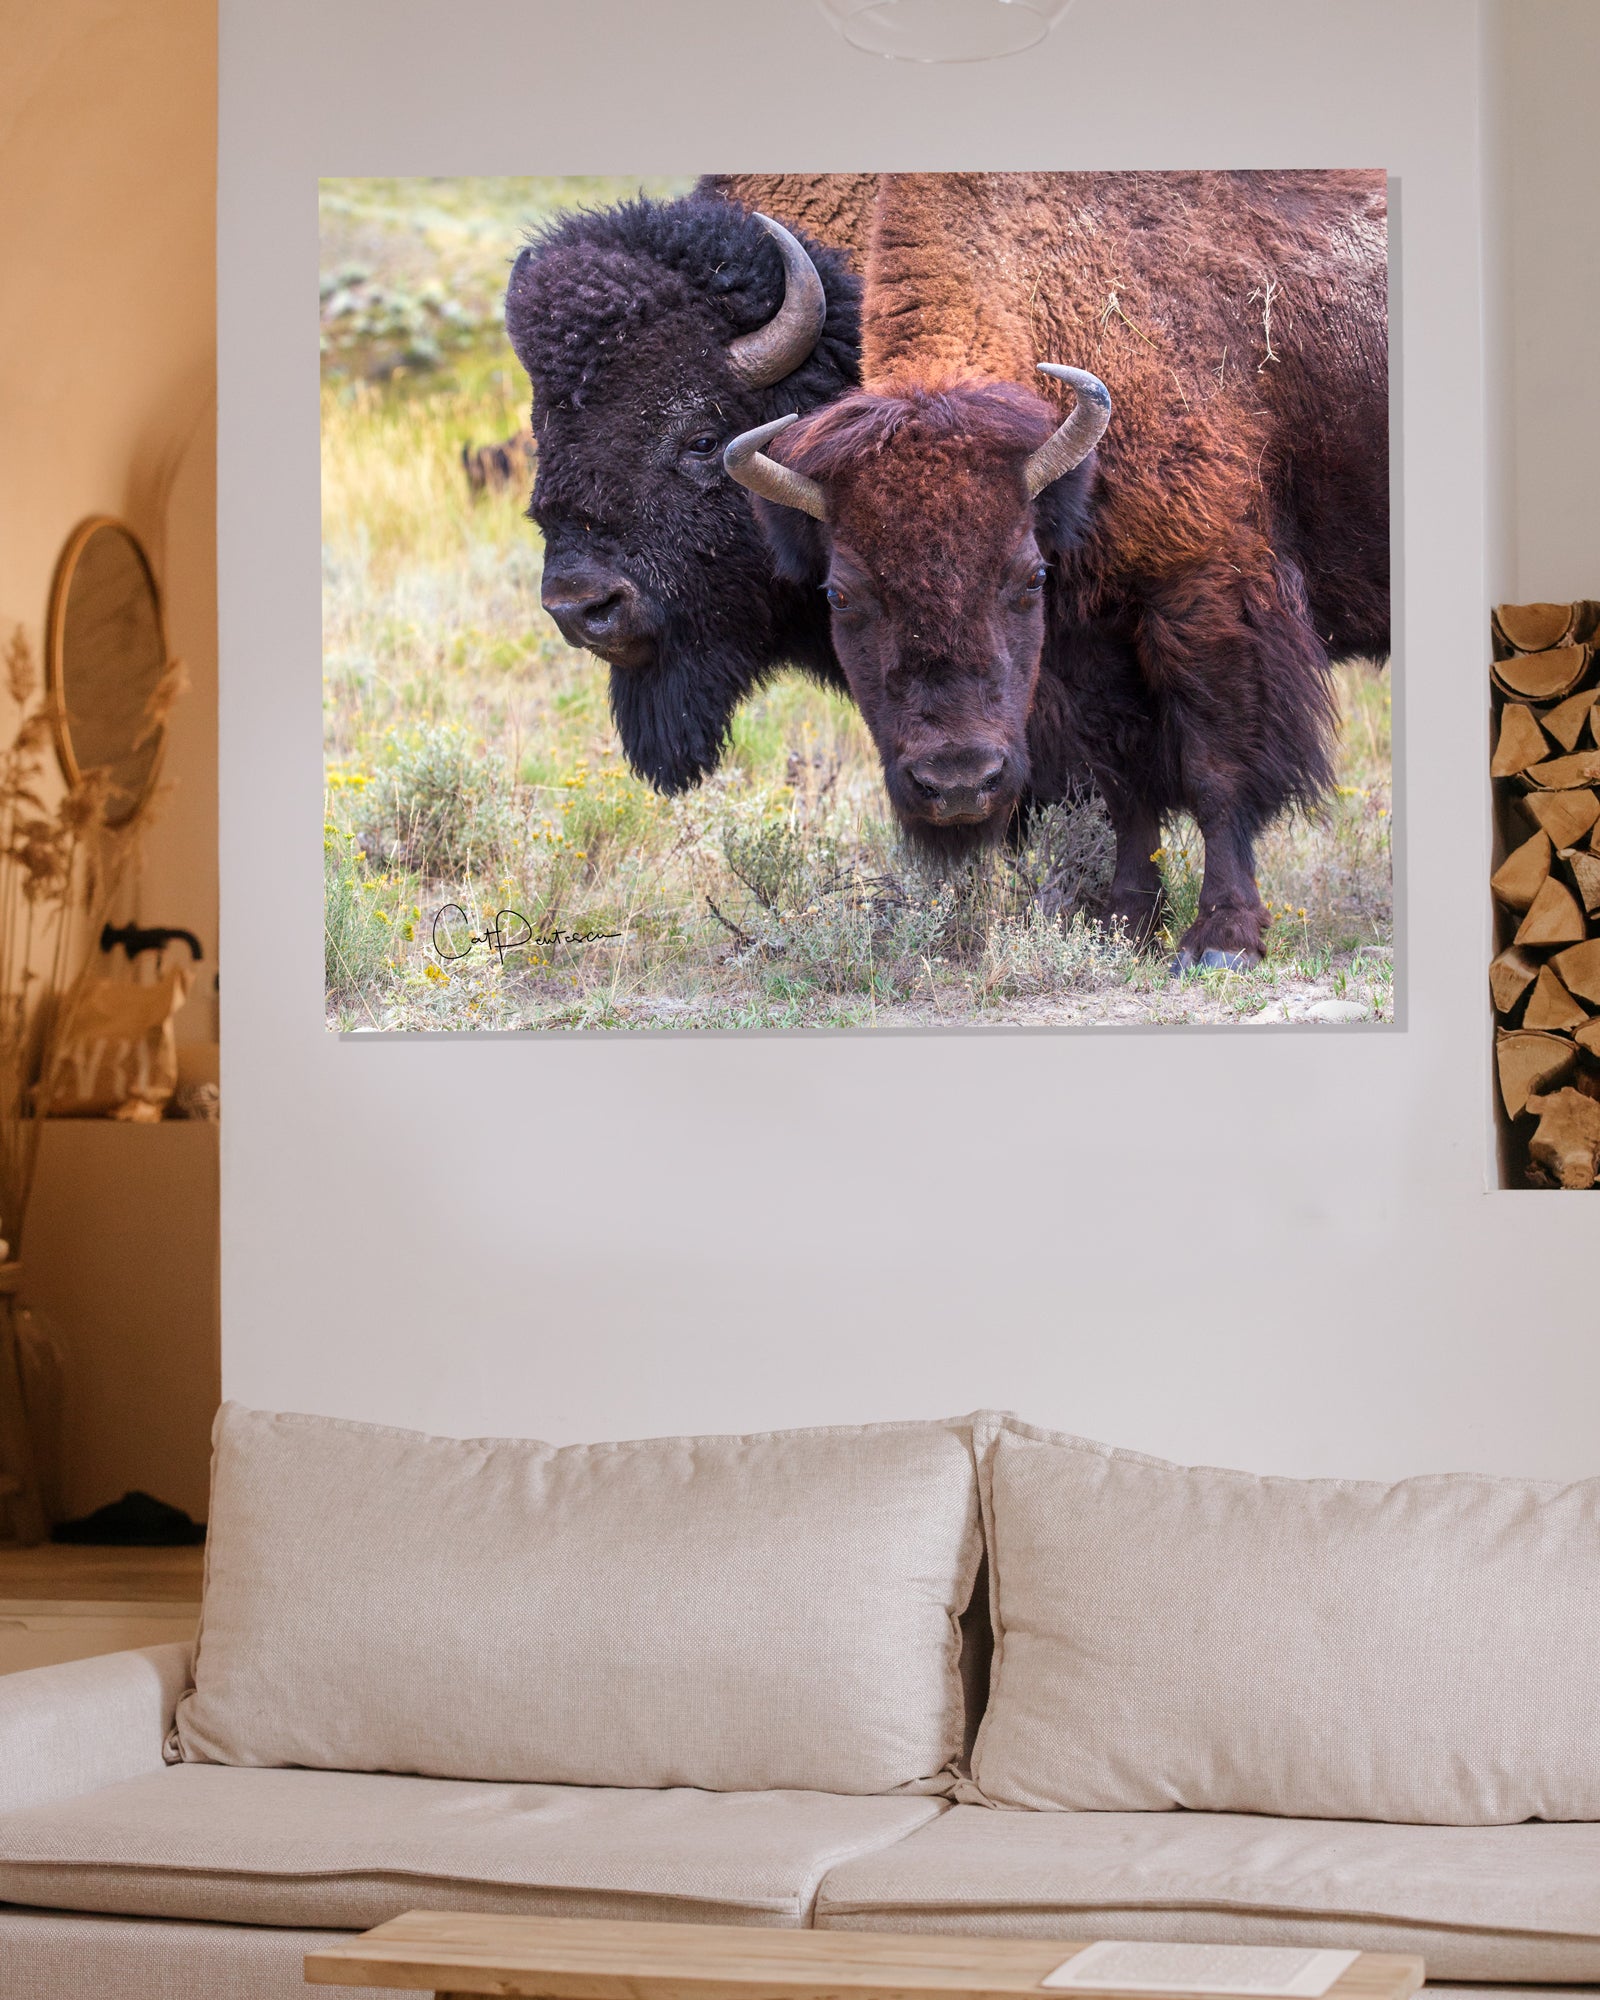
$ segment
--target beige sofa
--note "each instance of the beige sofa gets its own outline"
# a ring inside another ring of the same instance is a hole
[[[305,1950],[413,1907],[1050,1936],[1299,1942],[1422,1952],[1433,1982],[1600,1985],[1600,1486],[1459,1478],[1373,1483],[1279,1480],[1171,1466],[1002,1418],[587,1447],[456,1440],[229,1408],[219,1418],[205,1603],[197,1652],[165,1646],[0,1678],[0,2000],[258,2000],[300,1992]]]

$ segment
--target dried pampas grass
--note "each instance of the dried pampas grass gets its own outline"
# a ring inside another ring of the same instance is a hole
[[[62,790],[52,754],[52,726],[32,648],[19,625],[4,649],[4,682],[20,716],[9,744],[0,749],[0,1220],[15,1258],[19,1254],[37,1157],[40,1126],[38,1085],[49,1070],[94,966],[94,945],[125,877],[146,815],[142,812],[115,829],[106,824],[108,785],[104,771],[92,771]],[[183,683],[176,663],[159,682],[148,707],[145,733],[160,728]]]

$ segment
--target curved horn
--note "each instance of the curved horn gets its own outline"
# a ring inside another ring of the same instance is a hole
[[[1039,371],[1069,385],[1077,395],[1071,415],[1027,460],[1023,475],[1028,498],[1033,499],[1047,486],[1080,464],[1094,447],[1111,421],[1112,401],[1105,384],[1089,372],[1061,365],[1045,363],[1037,365]]]
[[[827,307],[823,285],[806,250],[788,229],[763,213],[754,217],[776,241],[783,262],[785,287],[782,304],[768,323],[729,342],[726,351],[730,371],[746,386],[757,388],[773,385],[800,366],[814,350],[825,323]]]
[[[756,495],[775,503],[794,508],[822,522],[827,520],[826,496],[821,484],[765,455],[759,448],[798,419],[796,412],[744,432],[729,442],[724,451],[724,467],[730,477]]]

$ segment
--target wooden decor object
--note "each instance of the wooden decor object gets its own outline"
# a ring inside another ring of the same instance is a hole
[[[1495,908],[1496,950],[1489,968],[1490,997],[1496,1020],[1495,1058],[1507,1185],[1589,1189],[1600,1183],[1600,600],[1565,604],[1501,605],[1493,612],[1490,687],[1497,842],[1490,886]]]
[[[464,1995],[539,1996],[539,2000],[1024,2000],[1057,2000],[1043,1979],[1087,1947],[1089,1941],[842,1931],[412,1911],[349,1941],[331,1942],[307,1955],[304,1977],[314,1985],[433,1991],[442,2000]],[[1329,1989],[1328,2000],[1409,2000],[1423,1980],[1423,1960],[1418,1956],[1361,1952]]]
[[[6,1519],[10,1537],[27,1548],[44,1541],[47,1527],[37,1456],[27,1417],[26,1386],[16,1318],[21,1267],[18,1263],[0,1264],[0,1518]]]

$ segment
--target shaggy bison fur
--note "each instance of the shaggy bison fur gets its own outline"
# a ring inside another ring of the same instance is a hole
[[[858,380],[859,285],[842,256],[812,241],[806,245],[826,298],[825,322],[812,350],[776,385],[752,387],[730,361],[730,344],[771,322],[786,298],[783,264],[771,234],[739,204],[709,192],[666,203],[645,200],[561,217],[533,239],[517,258],[508,289],[505,320],[513,346],[532,380],[537,472],[529,512],[545,538],[543,602],[568,639],[609,663],[612,708],[624,749],[634,769],[664,792],[686,789],[717,765],[737,706],[781,665],[796,664],[823,680],[838,682],[824,604],[817,590],[779,580],[746,496],[723,472],[722,448],[734,434],[785,410],[814,408],[842,394]]]
[[[1019,797],[1042,796],[1085,763],[1107,800],[1119,840],[1111,910],[1145,935],[1158,914],[1160,828],[1177,811],[1193,814],[1207,845],[1198,919],[1181,942],[1183,960],[1245,962],[1260,956],[1268,917],[1254,880],[1254,838],[1277,814],[1323,797],[1332,776],[1331,657],[1388,651],[1389,599],[1385,189],[1380,173],[885,175],[875,204],[863,334],[863,390],[803,419],[773,444],[776,460],[820,484],[826,523],[762,502],[783,579],[827,587],[841,667],[877,738],[896,809],[924,838],[961,846],[1007,826]],[[1042,359],[1092,370],[1109,388],[1115,413],[1086,483],[1030,501],[1019,476],[1028,447],[1061,413],[1024,388]],[[1026,610],[1017,588],[1043,564],[1049,571],[1043,602]]]

